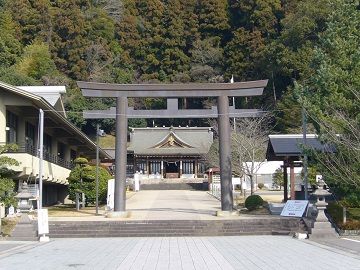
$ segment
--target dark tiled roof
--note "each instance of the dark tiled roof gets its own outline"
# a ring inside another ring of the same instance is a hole
[[[303,142],[303,138],[302,134],[291,134],[287,135],[269,135],[269,140],[266,157],[268,161],[278,160],[282,160],[286,157],[290,157],[299,158],[303,155],[303,149],[304,147]],[[326,152],[333,152],[335,148],[326,144],[322,144],[319,140],[316,135],[312,134],[308,134],[306,141],[306,147]]]
[[[202,155],[208,152],[213,141],[213,133],[210,127],[177,127],[169,128],[163,127],[165,128],[136,128],[132,130],[128,150],[133,151],[135,155],[149,155],[164,156],[171,155],[169,156],[194,155]],[[181,146],[174,145],[173,147],[159,146],[165,139],[169,137],[169,134],[174,134],[176,140]]]

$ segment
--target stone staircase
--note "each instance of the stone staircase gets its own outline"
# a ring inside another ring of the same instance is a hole
[[[208,183],[156,183],[152,184],[141,184],[140,186],[140,190],[208,190]]]
[[[30,219],[27,214],[22,214],[20,220],[19,220],[11,234],[11,237],[8,238],[8,240],[15,241],[37,241],[38,239],[37,229],[37,225],[35,221],[30,220]]]
[[[132,221],[49,221],[50,237],[55,238],[67,238],[71,237],[75,238],[86,237],[148,237],[193,236],[225,236],[248,235],[288,235],[296,232],[307,233],[307,228],[305,224],[301,219],[295,218],[285,218],[276,217],[272,218],[263,218],[235,220],[154,220]]]

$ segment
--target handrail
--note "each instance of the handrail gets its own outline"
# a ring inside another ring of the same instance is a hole
[[[44,148],[44,152],[43,159],[47,161],[55,164],[68,169],[73,169],[75,164],[71,161],[64,160],[64,159],[47,151]],[[36,157],[38,156],[38,151],[36,147],[32,144],[30,143],[22,142],[20,143],[10,143],[17,145],[17,149],[15,150],[8,150],[5,152],[10,153],[26,153]],[[0,141],[0,145],[4,145],[7,143],[1,142]]]

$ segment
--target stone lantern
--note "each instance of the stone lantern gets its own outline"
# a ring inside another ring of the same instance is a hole
[[[336,237],[338,236],[327,217],[326,216],[324,210],[325,210],[327,205],[328,205],[325,200],[325,196],[330,195],[331,193],[325,189],[325,183],[322,179],[317,182],[318,188],[314,193],[317,197],[317,201],[315,204],[316,208],[317,206],[318,213],[317,217],[314,222],[314,226],[311,232],[310,238],[320,238],[322,239],[332,237]]]
[[[20,192],[14,197],[18,199],[18,208],[20,211],[21,212],[29,212],[32,208],[32,204],[30,200],[30,198],[33,198],[33,195],[29,192],[27,183],[24,181],[22,184],[21,192]]]

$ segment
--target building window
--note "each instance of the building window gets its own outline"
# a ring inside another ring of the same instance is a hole
[[[145,173],[147,171],[146,164],[146,160],[137,160],[136,163],[136,170],[140,172]]]
[[[200,174],[205,173],[206,169],[205,163],[202,161],[201,160],[198,164],[198,173]]]
[[[26,121],[25,128],[25,134],[26,146],[31,146],[29,147],[35,146],[35,126],[27,122]]]
[[[7,128],[6,139],[6,143],[17,143],[17,139],[18,121],[18,116],[13,113],[9,111],[6,111],[6,122]]]
[[[50,155],[52,152],[52,137],[47,134],[44,134],[43,141],[44,154]]]
[[[64,160],[65,158],[65,144],[64,144],[60,142],[58,142],[58,157]]]
[[[194,161],[183,161],[182,172],[184,174],[194,174]]]
[[[161,161],[150,161],[149,167],[150,165],[149,172],[151,174],[160,174],[161,172]]]

